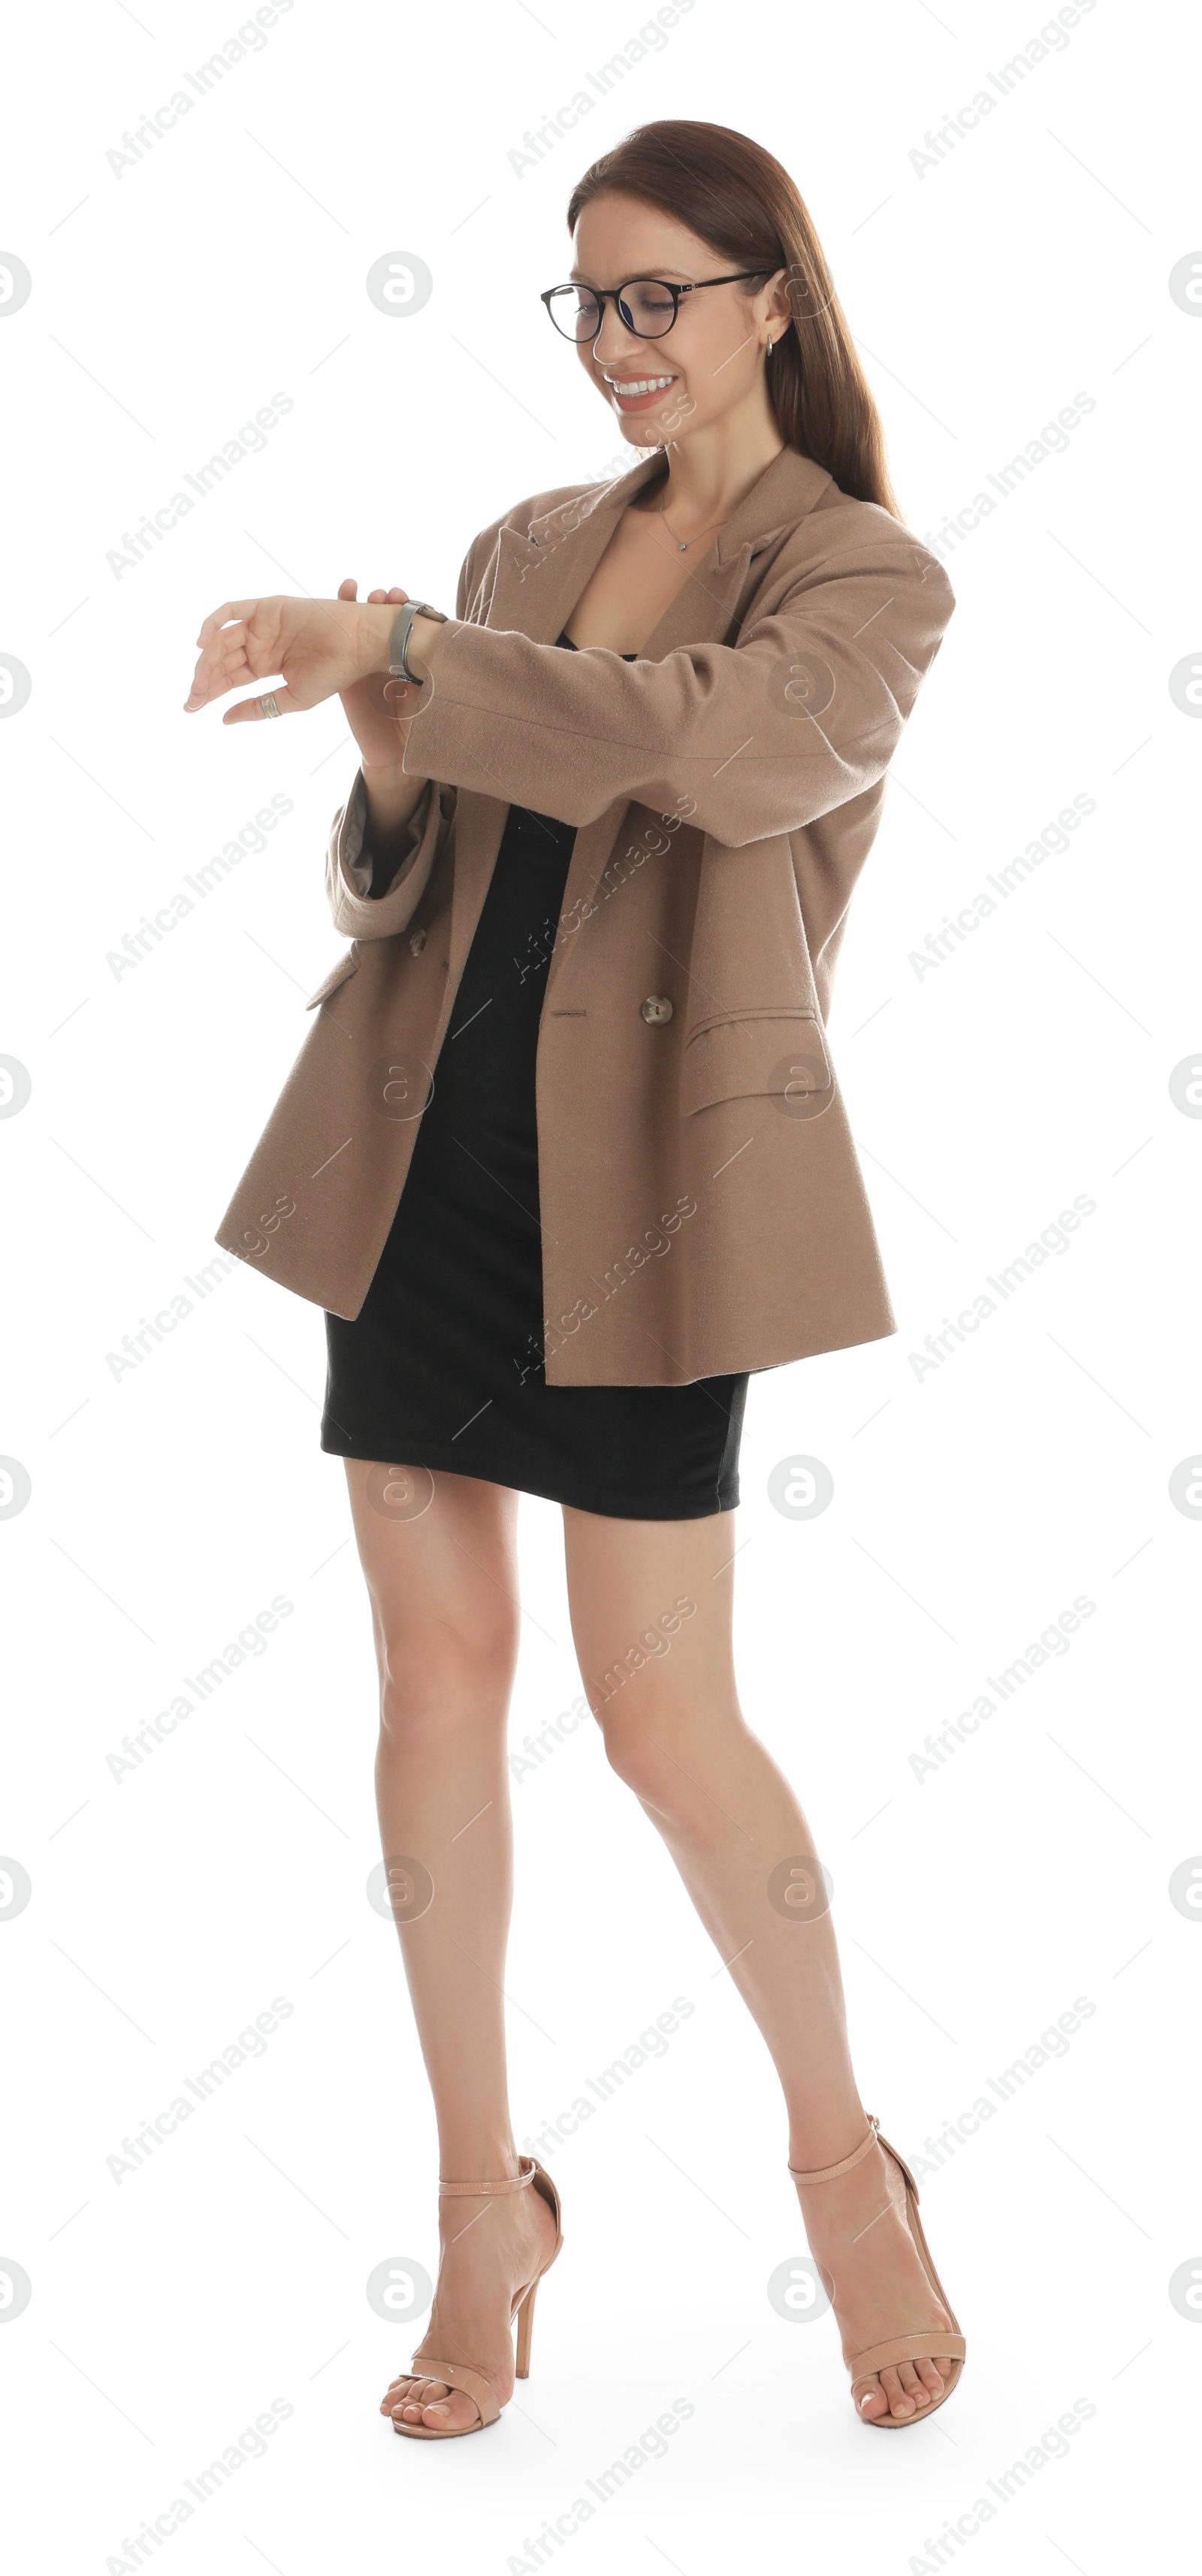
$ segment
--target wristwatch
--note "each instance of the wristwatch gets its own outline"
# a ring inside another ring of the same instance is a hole
[[[419,614],[428,616],[440,623],[449,622],[444,612],[423,601],[410,599],[399,609],[391,632],[388,663],[390,674],[417,686],[416,676],[409,670],[406,657],[409,638],[413,621]]]

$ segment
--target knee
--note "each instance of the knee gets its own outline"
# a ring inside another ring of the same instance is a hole
[[[716,1848],[729,1838],[740,1738],[746,1734],[740,1715],[716,1706],[699,1706],[694,1697],[683,1703],[670,1693],[643,1691],[622,1703],[603,1704],[597,1711],[609,1764],[658,1824],[699,1851]]]
[[[517,1620],[508,1603],[466,1628],[441,1621],[377,1632],[382,1748],[416,1748],[429,1741],[442,1742],[450,1731],[504,1728],[517,1657]]]
[[[686,1711],[675,1709],[670,1700],[645,1688],[627,1697],[604,1701],[595,1713],[602,1732],[607,1760],[617,1776],[645,1802],[661,1808],[669,1801],[674,1773],[679,1773],[678,1741],[686,1731]]]

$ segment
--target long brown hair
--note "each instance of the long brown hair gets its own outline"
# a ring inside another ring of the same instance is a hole
[[[734,129],[690,120],[663,120],[635,129],[587,170],[572,191],[566,215],[570,233],[588,201],[603,192],[621,191],[684,223],[733,269],[784,270],[793,327],[782,334],[767,365],[766,388],[784,443],[823,466],[843,492],[902,516],[888,473],[883,428],[811,218],[791,176],[765,148]],[[750,298],[759,290],[753,278],[737,291]]]

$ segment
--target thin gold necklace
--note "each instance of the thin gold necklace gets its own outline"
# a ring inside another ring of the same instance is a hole
[[[700,532],[692,540],[682,541],[676,539],[667,522],[662,498],[659,513],[667,531],[679,551],[685,551],[699,541],[699,537],[725,525],[727,521],[712,523],[711,527]]]

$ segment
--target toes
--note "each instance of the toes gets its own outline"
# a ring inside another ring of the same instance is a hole
[[[924,2412],[945,2393],[946,2381],[953,2365],[946,2357],[931,2359],[924,2357],[915,2363],[905,2362],[882,2369],[878,2377],[856,2383],[852,2393],[857,2413],[873,2422],[889,2416],[898,2421],[908,2421],[916,2414]]]
[[[466,2393],[454,2390],[444,2381],[415,2376],[405,2381],[394,2383],[383,2411],[389,2412],[395,2425],[426,2425],[431,2431],[444,2431],[451,2427],[466,2427],[474,2422],[479,2411]]]
[[[388,2410],[396,2420],[399,2415],[410,2421],[420,2420],[424,2407],[435,2397],[441,2398],[447,2393],[445,2383],[413,2374],[398,2381],[389,2392]]]
[[[421,2425],[434,2432],[468,2428],[476,2421],[478,2410],[473,2402],[462,2392],[446,2390],[442,2383],[433,2383],[434,2387],[444,2387],[441,2395],[426,2397],[420,2388],[415,2396],[393,2410],[394,2426]]]
[[[450,2394],[448,2384],[439,2379],[418,2375],[411,2380],[406,2395],[406,2402],[421,2409],[436,2401],[446,2398]]]
[[[417,2374],[399,2374],[391,2383],[381,2404],[381,2412],[393,2413],[401,2403],[412,2402],[415,2390],[431,2385]],[[443,2384],[438,2382],[440,2390]]]
[[[870,2421],[889,2412],[889,2405],[879,2379],[875,2377],[864,2383],[857,2382],[853,2397],[858,2412]]]

